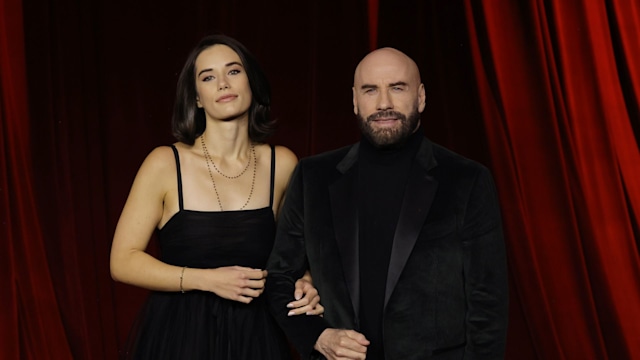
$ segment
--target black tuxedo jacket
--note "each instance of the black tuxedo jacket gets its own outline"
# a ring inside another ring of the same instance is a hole
[[[387,359],[503,359],[506,335],[508,298],[505,253],[499,208],[492,176],[485,167],[435,144],[425,138],[419,148],[409,176],[391,251],[383,313],[383,339]],[[293,174],[279,218],[274,248],[269,260],[266,293],[272,313],[303,358],[320,357],[312,348],[320,333],[328,327],[359,330],[360,278],[368,275],[359,273],[357,185],[358,144],[301,160]],[[295,279],[300,278],[308,267],[325,309],[324,317],[312,316],[287,316],[286,304],[292,300]]]

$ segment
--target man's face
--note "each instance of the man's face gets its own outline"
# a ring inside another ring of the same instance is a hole
[[[391,49],[381,49],[370,54],[359,64],[354,77],[353,97],[354,109],[363,135],[378,147],[391,147],[401,144],[416,130],[420,123],[420,114],[425,108],[425,97],[424,86],[420,83],[418,70],[414,62],[403,54]]]

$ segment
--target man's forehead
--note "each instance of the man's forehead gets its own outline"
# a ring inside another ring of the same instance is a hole
[[[411,72],[407,67],[397,66],[390,64],[381,64],[376,66],[365,66],[360,68],[356,73],[354,80],[355,84],[366,84],[387,85],[401,83],[410,84],[416,82],[415,76],[412,76]]]
[[[354,84],[367,83],[371,82],[378,83],[395,83],[399,82],[410,83],[419,82],[420,75],[415,62],[403,53],[395,49],[389,48],[383,48],[375,51],[366,56],[359,64],[356,69],[354,76]]]

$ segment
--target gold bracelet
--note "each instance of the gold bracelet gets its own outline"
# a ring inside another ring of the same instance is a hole
[[[180,289],[181,293],[185,293],[184,289],[183,288],[183,280],[184,272],[187,267],[188,266],[184,266],[182,269],[180,277]]]

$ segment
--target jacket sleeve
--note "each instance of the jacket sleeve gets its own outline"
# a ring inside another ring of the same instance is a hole
[[[305,315],[287,316],[289,309],[285,306],[293,300],[295,281],[302,277],[307,267],[305,246],[304,201],[304,193],[302,163],[301,161],[294,171],[287,190],[285,200],[280,212],[274,246],[267,265],[268,274],[265,292],[270,311],[293,345],[304,359],[309,358],[314,351],[314,346],[319,335],[329,326],[322,317]]]
[[[504,359],[507,329],[508,309],[508,293],[506,255],[503,236],[501,217],[495,185],[489,170],[483,167],[477,174],[466,205],[463,228],[463,245],[465,288],[468,309],[466,320],[467,341],[464,359]]]

